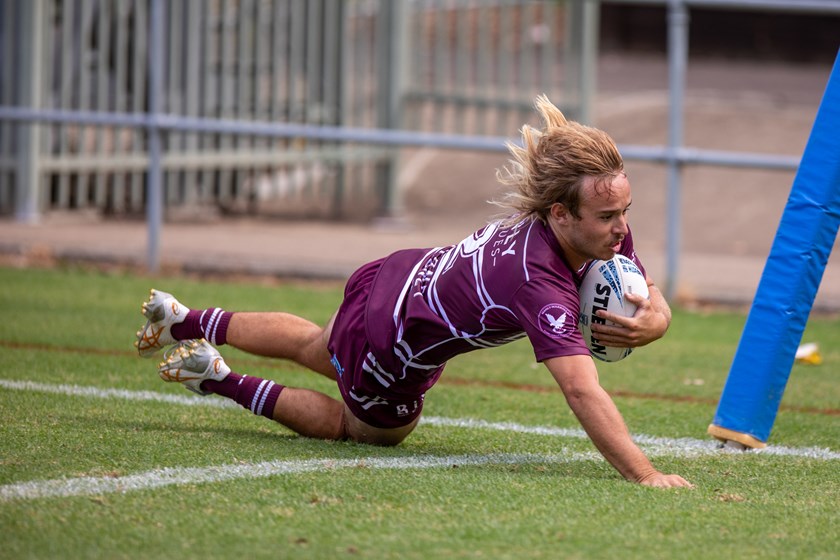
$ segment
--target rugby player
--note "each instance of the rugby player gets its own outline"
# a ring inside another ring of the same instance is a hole
[[[613,400],[599,384],[597,368],[577,327],[580,278],[590,260],[625,255],[645,270],[635,253],[626,215],[631,204],[631,188],[618,150],[607,133],[569,120],[543,95],[535,103],[545,126],[539,130],[525,124],[522,129],[522,147],[510,143],[511,161],[496,173],[502,183],[512,187],[512,192],[498,203],[506,214],[453,246],[401,250],[358,269],[347,281],[343,302],[325,327],[284,312],[230,312],[217,308],[190,310],[169,293],[154,290],[142,309],[147,322],[137,334],[136,345],[141,356],[151,356],[171,345],[158,369],[163,380],[179,382],[198,394],[218,393],[307,437],[395,446],[413,431],[420,418],[426,392],[437,382],[450,358],[470,351],[497,346],[528,336],[537,360],[543,363],[561,388],[567,402],[598,450],[627,480],[654,487],[684,487],[692,485],[679,475],[659,472],[635,444]],[[671,311],[661,292],[646,274],[651,299],[628,293],[625,297],[639,307],[632,319],[601,312],[601,316],[618,325],[594,324],[592,328],[603,345],[638,348],[662,337],[670,325]],[[342,401],[322,393],[232,372],[215,347],[226,344],[256,355],[292,360],[337,382]]]

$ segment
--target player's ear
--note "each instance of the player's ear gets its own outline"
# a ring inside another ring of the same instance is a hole
[[[553,203],[549,209],[549,214],[551,218],[558,222],[562,224],[569,220],[571,216],[571,214],[566,206],[561,203],[557,202]]]

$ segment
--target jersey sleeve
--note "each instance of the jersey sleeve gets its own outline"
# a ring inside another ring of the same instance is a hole
[[[525,283],[520,287],[511,303],[512,309],[533,346],[536,360],[541,362],[549,358],[576,355],[590,355],[589,351],[578,328],[579,304],[579,296],[573,284],[566,286],[560,282],[552,282],[545,279]]]

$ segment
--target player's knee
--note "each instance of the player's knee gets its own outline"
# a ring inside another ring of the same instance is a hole
[[[344,410],[345,424],[345,428],[348,438],[355,442],[381,446],[395,446],[399,444],[409,435],[416,425],[419,419],[415,419],[411,424],[402,427],[389,429],[375,427],[365,423],[354,416],[345,406]]]
[[[394,436],[390,434],[369,434],[361,434],[351,435],[350,439],[355,442],[378,446],[391,447],[398,445],[405,439],[405,436]]]

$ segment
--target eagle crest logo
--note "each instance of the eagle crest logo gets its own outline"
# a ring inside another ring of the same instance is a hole
[[[568,319],[574,315],[564,306],[558,303],[552,303],[543,307],[538,316],[538,321],[541,329],[545,334],[554,338],[560,338],[564,337],[574,328],[574,324],[570,324]]]

